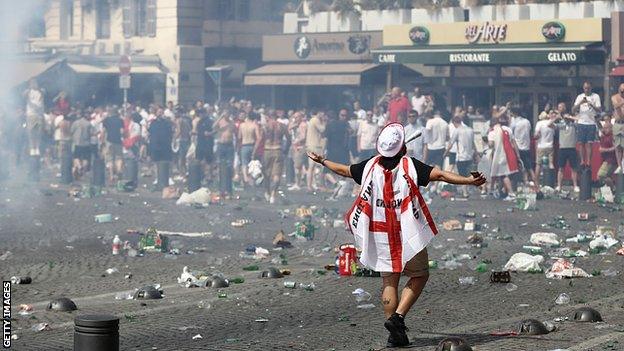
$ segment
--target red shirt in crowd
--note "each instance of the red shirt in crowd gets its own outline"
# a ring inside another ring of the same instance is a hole
[[[405,119],[411,107],[409,100],[404,96],[399,96],[399,97],[391,99],[388,104],[388,115],[389,117],[387,123],[399,122],[399,114],[404,114]]]
[[[614,145],[614,141],[613,134],[611,133],[609,134],[602,134],[600,137],[600,148],[612,148]],[[615,166],[617,165],[617,161],[616,157],[615,150],[605,152],[601,152],[601,157],[603,161]]]

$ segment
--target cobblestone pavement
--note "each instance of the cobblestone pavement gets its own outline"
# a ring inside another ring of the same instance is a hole
[[[344,230],[322,226],[317,216],[314,223],[320,227],[313,242],[294,241],[295,248],[286,251],[290,276],[275,280],[259,279],[259,272],[242,271],[243,266],[257,262],[263,270],[272,265],[271,258],[255,262],[238,256],[249,243],[271,249],[271,240],[280,228],[287,233],[294,231],[294,209],[301,205],[316,205],[330,214],[329,222],[341,217],[351,201],[333,202],[324,200],[325,194],[288,193],[277,206],[259,200],[258,191],[239,192],[240,199],[202,209],[180,206],[143,189],[135,194],[111,192],[93,199],[71,197],[64,186],[54,187],[44,182],[37,184],[9,183],[0,190],[0,254],[11,251],[11,255],[0,263],[0,273],[5,281],[13,275],[31,275],[33,284],[13,286],[13,333],[20,337],[12,343],[15,350],[70,350],[73,344],[73,319],[77,314],[108,313],[120,316],[121,349],[130,350],[383,350],[386,338],[380,302],[380,278],[340,277],[332,273],[318,274],[324,265],[334,263],[334,247],[352,240]],[[588,203],[557,199],[540,201],[536,212],[511,211],[512,204],[491,200],[452,201],[435,198],[431,208],[438,225],[469,211],[478,212],[476,222],[487,227],[481,230],[488,247],[474,248],[464,243],[470,232],[442,230],[429,247],[429,258],[440,261],[449,251],[474,257],[455,270],[434,269],[422,296],[406,319],[414,350],[434,350],[441,339],[450,335],[464,337],[478,350],[624,350],[624,272],[612,277],[601,276],[569,280],[549,280],[542,274],[513,273],[512,280],[519,288],[509,293],[502,284],[489,284],[489,273],[478,273],[473,269],[480,260],[489,259],[491,269],[501,268],[513,253],[520,252],[534,231],[556,232],[562,238],[603,225],[618,227],[623,221],[623,213]],[[123,240],[135,241],[137,237],[126,233],[127,228],[145,229],[149,226],[170,231],[211,231],[212,236],[199,238],[172,237],[173,244],[183,250],[179,256],[150,253],[143,257],[111,256],[112,237],[118,233]],[[545,320],[571,315],[575,308],[588,305],[602,312],[605,323],[588,324],[569,321],[558,323],[558,331],[542,336],[499,337],[490,335],[492,331],[513,330],[524,317]],[[245,277],[245,282],[220,290],[208,288],[184,288],[175,283],[185,264],[191,268],[223,273],[228,277]],[[588,272],[610,268],[624,271],[624,256],[616,256],[613,248],[606,253],[576,259],[576,264]],[[166,297],[160,300],[115,300],[116,294],[154,283],[162,284]],[[72,298],[80,310],[69,313],[45,311],[50,298],[60,295]],[[371,293],[374,309],[358,309],[351,292],[358,286]],[[571,228],[563,229],[541,227],[558,215],[564,216]],[[315,284],[315,291],[283,288],[283,280]],[[94,214],[110,213],[117,219],[110,223],[94,223]],[[562,291],[571,295],[570,305],[556,305],[553,301]],[[592,222],[578,222],[576,212],[589,212],[597,216]],[[18,316],[18,304],[33,304],[33,314]],[[241,218],[251,219],[253,223],[242,228],[231,227],[230,222]],[[29,328],[39,322],[49,323],[50,330],[35,332]],[[458,277],[475,276],[475,285],[459,285]],[[290,216],[281,219],[278,210],[290,209]],[[118,267],[119,273],[107,275],[105,269]],[[227,298],[218,298],[219,291],[227,293]],[[124,279],[124,273],[133,273],[132,279]],[[195,334],[201,334],[202,339],[192,340]],[[497,239],[509,235],[511,240]],[[272,259],[280,252],[271,252]]]

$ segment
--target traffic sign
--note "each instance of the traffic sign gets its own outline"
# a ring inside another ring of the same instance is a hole
[[[129,75],[131,70],[131,61],[129,56],[127,55],[122,55],[120,58],[118,65],[119,69],[121,75]]]
[[[129,89],[131,85],[131,79],[130,75],[120,75],[119,78],[119,88],[122,89]]]

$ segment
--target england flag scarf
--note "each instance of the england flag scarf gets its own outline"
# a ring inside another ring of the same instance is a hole
[[[390,272],[401,273],[406,263],[428,245],[430,241],[438,232],[427,206],[417,186],[417,173],[413,163],[408,157],[403,157],[396,168],[392,170],[385,170],[379,163],[380,155],[368,161],[364,168],[361,191],[350,210],[346,213],[345,218],[348,227],[354,235],[357,248],[362,250],[360,261],[363,265],[379,272]]]

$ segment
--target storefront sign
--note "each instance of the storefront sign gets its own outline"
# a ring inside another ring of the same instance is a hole
[[[608,19],[596,18],[585,18],[581,19],[562,19],[555,21],[533,20],[509,21],[467,22],[441,23],[428,23],[426,27],[427,32],[426,36],[428,40],[424,41],[425,34],[422,26],[416,26],[412,24],[398,25],[386,25],[383,30],[383,46],[415,46],[413,44],[434,46],[439,45],[464,45],[469,43],[475,45],[545,43],[554,41],[561,42],[596,42],[609,41],[609,37],[603,37],[603,34],[608,35],[610,27]]]
[[[449,63],[490,63],[490,53],[450,53],[448,59]]]
[[[410,40],[415,44],[420,45],[427,44],[429,41],[430,36],[429,32],[427,28],[423,26],[415,26],[410,29],[409,34]]]
[[[381,49],[374,52],[375,62],[382,64],[417,64],[446,66],[447,65],[559,65],[582,64],[604,64],[605,50],[587,50],[579,49],[557,50],[482,50],[471,52],[468,48],[461,51],[451,49],[447,50],[401,50]]]
[[[573,52],[549,52],[547,57],[549,62],[556,62],[573,63],[577,62],[577,54]]]
[[[372,58],[370,52],[371,48],[377,47],[381,47],[381,32],[354,32],[350,33],[291,34],[268,36],[263,36],[263,61],[268,62],[291,61],[338,61],[369,60]]]
[[[307,58],[309,56],[311,49],[311,44],[309,39],[305,36],[302,36],[295,39],[294,50],[298,58],[303,59]]]
[[[475,24],[471,24],[466,27],[465,32],[465,36],[469,43],[473,44],[478,42],[487,43],[498,43],[505,40],[507,33],[507,24],[496,24],[488,22],[479,25]]]
[[[565,36],[565,26],[561,23],[556,21],[552,21],[547,23],[542,26],[542,35],[549,41],[562,41]]]

